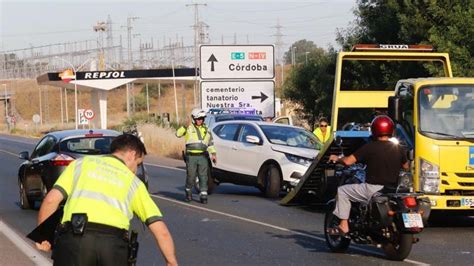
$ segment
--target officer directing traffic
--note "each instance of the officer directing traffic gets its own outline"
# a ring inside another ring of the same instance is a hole
[[[216,151],[213,144],[212,134],[204,123],[204,120],[206,116],[206,112],[203,110],[195,108],[191,112],[192,123],[186,128],[183,126],[177,130],[176,135],[179,138],[185,136],[185,153],[187,172],[185,191],[185,199],[188,203],[192,201],[192,187],[197,176],[199,178],[200,198],[201,203],[206,204],[207,202],[207,187],[209,166],[208,155],[210,152],[211,160],[216,164]]]
[[[167,265],[177,265],[173,240],[170,233],[162,219],[162,214],[150,196],[143,182],[135,176],[137,166],[142,163],[146,152],[144,144],[136,137],[130,134],[123,134],[114,139],[111,145],[112,154],[105,156],[86,156],[71,163],[60,176],[50,192],[45,196],[38,215],[38,224],[40,224],[56,211],[61,202],[66,199],[62,220],[57,229],[58,234],[56,238],[52,257],[55,265],[127,265],[134,262],[135,258],[130,255],[128,236],[129,225],[134,213],[150,228],[166,261]],[[40,244],[36,243],[38,249],[46,251],[51,250],[51,243],[44,241]],[[131,253],[136,253],[137,243]]]

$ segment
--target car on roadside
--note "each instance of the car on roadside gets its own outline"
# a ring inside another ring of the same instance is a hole
[[[204,123],[211,129],[216,123],[225,121],[234,120],[242,120],[257,121],[261,121],[265,120],[259,115],[254,114],[236,113],[222,112],[218,112],[220,113],[208,113],[206,116]]]
[[[213,189],[216,184],[223,183],[232,183],[241,185],[254,186],[260,189],[266,197],[275,198],[279,196],[281,191],[289,191],[295,187],[319,152],[320,144],[314,135],[305,129],[293,126],[259,121],[235,121],[218,122],[212,129],[215,147],[218,155],[217,164],[212,164],[211,179],[214,183],[210,183],[209,190]]]
[[[113,139],[122,133],[112,130],[97,130],[68,130],[51,132],[42,137],[33,150],[30,155],[28,151],[24,151],[19,154],[19,158],[25,160],[19,167],[18,176],[18,180],[20,199],[20,207],[23,209],[35,208],[36,201],[41,201],[52,187],[63,171],[73,160],[88,155],[105,155],[110,154],[110,146]],[[138,168],[136,174],[145,184],[148,188],[148,176],[145,168],[142,163]]]

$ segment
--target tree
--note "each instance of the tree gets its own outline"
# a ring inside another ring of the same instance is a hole
[[[322,52],[317,54],[317,57],[312,57],[308,64],[300,64],[294,67],[286,81],[284,87],[284,97],[300,105],[302,107],[296,111],[303,113],[304,118],[307,119],[310,125],[314,125],[320,115],[329,117],[331,113],[335,66],[335,60],[336,52],[332,48],[327,51],[322,50]]]
[[[452,63],[453,75],[458,76],[474,76],[474,60],[472,56],[474,49],[474,39],[472,38],[474,31],[474,1],[470,0],[442,0],[434,1],[412,0],[358,0],[355,12],[356,18],[354,26],[338,32],[338,41],[346,50],[356,43],[427,44],[433,45],[437,51],[449,53]],[[436,70],[427,68],[433,73]]]
[[[312,58],[315,58],[324,53],[324,49],[320,48],[313,43],[315,42],[304,39],[302,40],[297,41],[291,45],[287,52],[285,52],[284,56],[284,60],[285,64],[291,64],[292,62],[292,51],[294,48],[295,54],[295,62],[298,63],[304,63],[308,61]]]

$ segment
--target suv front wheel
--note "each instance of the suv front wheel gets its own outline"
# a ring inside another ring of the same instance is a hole
[[[278,198],[281,190],[281,177],[280,172],[277,166],[273,164],[268,164],[270,165],[265,166],[265,169],[263,169],[263,173],[264,191],[265,197],[272,198]]]

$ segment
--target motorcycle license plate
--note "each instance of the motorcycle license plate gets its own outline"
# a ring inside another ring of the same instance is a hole
[[[463,206],[474,207],[474,199],[472,198],[462,198],[461,201],[461,206]]]
[[[423,228],[423,223],[421,215],[418,213],[403,213],[402,215],[405,228]]]

